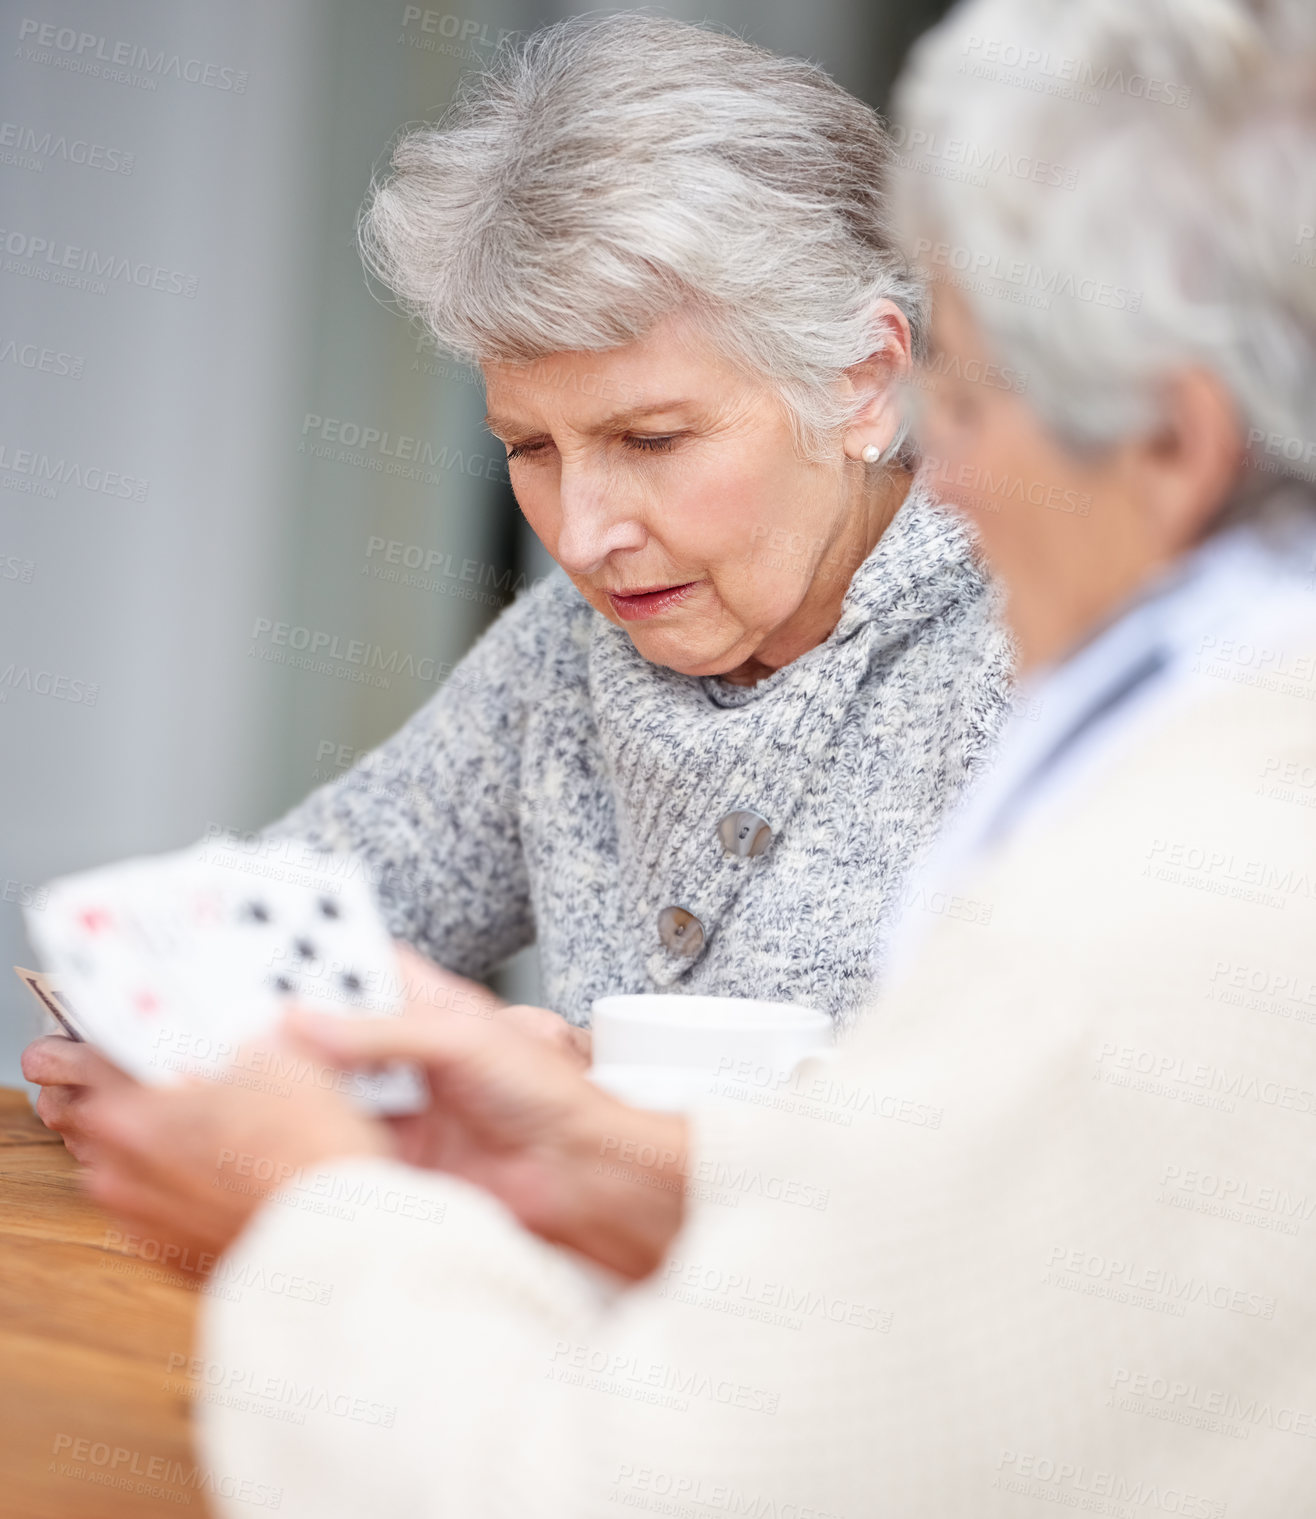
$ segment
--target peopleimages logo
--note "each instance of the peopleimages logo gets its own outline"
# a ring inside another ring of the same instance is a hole
[[[978,176],[975,180],[981,187],[986,185],[985,174],[1004,175],[1058,188],[1072,189],[1077,185],[1078,171],[1051,161],[997,147],[988,147],[964,138],[944,138],[921,129],[910,129],[897,123],[890,128],[890,140],[902,165],[927,173],[936,165],[963,170],[965,174]]]
[[[14,476],[3,487],[48,497],[55,495],[55,488],[69,485],[124,500],[146,501],[150,486],[149,480],[96,465],[86,466],[62,456],[56,458],[30,449],[17,448],[0,439],[0,474]]]
[[[450,470],[508,483],[506,455],[488,457],[445,445],[437,447],[425,440],[352,421],[307,412],[304,417],[298,451],[314,458],[331,460],[428,484],[439,484],[441,474]]]
[[[966,463],[952,469],[944,459],[926,455],[922,478],[943,488],[958,504],[989,512],[1000,512],[1002,501],[1039,506],[1065,514],[1086,517],[1091,511],[1092,495],[1044,481],[1030,480],[1004,472],[996,476],[988,467]]]
[[[6,255],[5,271],[105,294],[109,282],[135,285],[141,288],[193,298],[197,290],[197,277],[118,254],[89,249],[20,231],[0,229],[0,252]]]
[[[33,44],[20,51],[26,61],[48,64],[116,82],[138,82],[154,90],[160,79],[173,77],[182,82],[201,85],[221,92],[246,93],[248,71],[150,48],[130,41],[112,40],[107,36],[25,17],[19,21],[19,42]],[[118,78],[117,70],[133,71],[139,78]]]
[[[387,650],[367,640],[345,638],[336,632],[257,617],[252,628],[249,655],[268,662],[388,688],[395,674],[428,683],[453,682],[458,687],[475,679],[457,670],[453,663],[396,649]]]
[[[14,338],[0,339],[0,364],[7,363],[42,373],[79,380],[83,377],[85,366],[85,357],[28,342],[20,343]]]
[[[66,1433],[57,1433],[46,1470],[51,1475],[87,1481],[104,1487],[182,1505],[190,1504],[193,1492],[217,1496],[263,1508],[277,1509],[281,1505],[283,1490],[248,1478],[237,1478],[194,1463],[186,1464],[179,1460]]]
[[[35,669],[12,662],[0,670],[0,703],[7,702],[11,692],[25,691],[78,705],[96,706],[101,686],[45,669]]]
[[[1110,1385],[1117,1396],[1148,1400],[1176,1413],[1198,1413],[1243,1425],[1257,1426],[1316,1440],[1316,1412],[1308,1408],[1299,1408],[1252,1394],[1245,1395],[1216,1386],[1202,1385],[1184,1378],[1165,1376],[1121,1366],[1113,1373]],[[1178,1417],[1174,1422],[1193,1422]]]
[[[112,173],[132,174],[135,166],[135,155],[119,148],[81,138],[70,138],[47,130],[43,131],[21,123],[4,121],[0,127],[0,161],[18,164],[22,167],[44,169],[45,161],[55,159]]]
[[[1084,302],[1136,313],[1141,309],[1142,292],[1055,266],[1050,267],[1022,258],[1003,258],[1000,254],[921,237],[915,241],[915,258],[973,280],[982,280],[1034,295],[1047,301],[1057,296],[1063,296]]]
[[[170,1353],[166,1366],[167,1378],[163,1389],[179,1396],[245,1408],[256,1405],[255,1411],[262,1412],[270,1405],[281,1405],[290,1422],[303,1424],[309,1411],[392,1429],[396,1417],[397,1407],[340,1388],[330,1389],[312,1383],[302,1384],[288,1378],[245,1367],[238,1367],[177,1351]]]
[[[657,1361],[580,1342],[557,1340],[546,1375],[553,1380],[613,1393],[638,1402],[660,1403],[686,1412],[692,1401],[701,1400],[746,1411],[776,1415],[781,1393],[717,1375],[702,1368]]]
[[[1316,478],[1316,441],[1282,434],[1253,427],[1248,429],[1246,444],[1255,466],[1274,472],[1277,467],[1257,457],[1260,452],[1272,459],[1281,460],[1301,467],[1289,472],[1309,480]]]
[[[1185,109],[1191,102],[1190,86],[1105,64],[1099,66],[1090,60],[1020,45],[1012,41],[971,34],[966,42],[959,72],[1031,88],[1038,92],[1072,96],[1088,103],[1099,103],[1104,92]]]
[[[488,24],[477,19],[432,10],[409,4],[404,7],[402,23],[404,31],[414,26],[421,33],[438,36],[446,40],[492,48],[496,48],[507,38],[514,35],[513,31],[505,28],[491,29]]]
[[[1063,1507],[1098,1513],[1128,1516],[1134,1506],[1187,1519],[1224,1519],[1228,1504],[1207,1497],[1165,1479],[1151,1480],[1137,1477],[1109,1468],[1096,1468],[1066,1458],[1006,1448],[999,1452],[993,1484],[1000,1490]]]

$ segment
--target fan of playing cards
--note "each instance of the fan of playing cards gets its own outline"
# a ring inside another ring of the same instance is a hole
[[[32,988],[70,1035],[93,1044],[118,1066],[145,1083],[171,1084],[187,1073],[213,1076],[231,1065],[240,1048],[275,1030],[289,1003],[360,1015],[400,1012],[402,986],[392,945],[359,858],[344,854],[309,854],[311,865],[249,855],[233,844],[209,839],[174,854],[134,859],[51,881],[43,909],[25,913],[29,935],[53,981]],[[357,1087],[370,1106],[398,1113],[424,1106],[423,1082],[408,1068],[398,1067]]]

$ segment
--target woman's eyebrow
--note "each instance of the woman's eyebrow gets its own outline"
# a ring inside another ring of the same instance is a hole
[[[501,418],[491,413],[487,413],[484,418],[484,426],[495,436],[504,440],[526,430],[514,421]]]
[[[689,399],[666,399],[624,408],[579,429],[588,434],[606,433],[647,417],[674,411],[694,404]],[[500,417],[492,413],[487,413],[484,422],[489,431],[502,440],[515,436],[532,434],[535,430],[513,420]]]
[[[668,399],[627,407],[615,412],[584,429],[592,433],[601,433],[614,430],[647,417],[675,411],[693,404],[689,399]]]

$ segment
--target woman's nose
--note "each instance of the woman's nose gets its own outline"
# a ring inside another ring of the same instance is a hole
[[[595,573],[613,552],[642,548],[648,538],[644,526],[623,500],[613,499],[613,494],[584,479],[568,480],[564,470],[561,488],[561,522],[555,558],[568,573],[582,575]]]

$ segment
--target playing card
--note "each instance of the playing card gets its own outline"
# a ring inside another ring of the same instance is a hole
[[[362,863],[354,857],[303,850],[303,858],[255,856],[223,842],[208,840],[177,853],[122,862],[50,882],[44,910],[28,916],[29,933],[46,966],[59,973],[61,988],[78,1008],[81,1031],[116,1063],[143,1081],[165,1085],[187,1072],[214,1076],[230,1067],[240,1047],[275,1029],[290,999],[321,1010],[385,1015],[399,1011],[401,986],[392,949]],[[356,1078],[351,1091],[369,1105],[389,1111],[416,1111],[428,1098],[419,1075],[400,1066],[395,1071]]]
[[[78,1042],[85,1042],[85,1038],[78,1026],[75,1013],[71,1006],[50,977],[24,967],[14,966],[15,972],[28,988],[41,1006],[53,1019],[66,1036]]]

